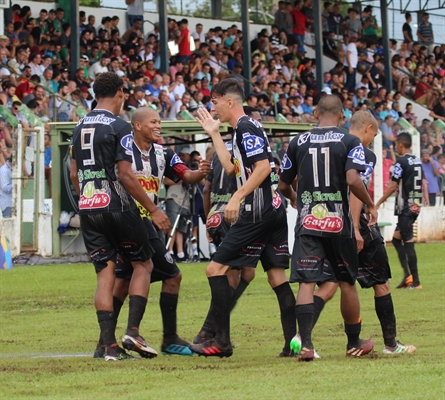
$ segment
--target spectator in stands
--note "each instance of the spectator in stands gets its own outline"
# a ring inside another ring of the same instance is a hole
[[[294,39],[298,46],[298,49],[304,50],[304,40],[306,23],[308,20],[307,16],[301,11],[303,6],[303,1],[299,1],[295,3],[295,6],[292,12],[292,17],[294,22],[293,27],[293,31],[292,29]]]
[[[274,15],[274,23],[278,28],[279,31],[284,31],[288,34],[292,34],[292,28],[293,24],[292,17],[286,7],[286,2],[284,1],[279,1],[278,4],[278,8]]]
[[[3,218],[12,218],[12,156],[9,156],[6,160],[5,164],[0,167],[0,209],[2,213]]]
[[[394,145],[395,138],[394,135],[393,131],[394,119],[391,115],[387,115],[385,119],[380,125],[380,129],[382,133],[383,137],[383,146],[387,149]]]
[[[183,64],[187,63],[190,58],[192,53],[190,46],[190,33],[188,29],[188,20],[184,18],[180,22],[179,27],[181,35],[178,39],[177,43],[179,47],[179,54],[180,60]]]
[[[410,44],[411,43],[413,42],[413,37],[412,30],[410,24],[412,21],[412,17],[410,12],[406,12],[405,15],[406,22],[403,25],[402,30],[405,42]]]
[[[138,19],[141,23],[144,19],[144,4],[143,0],[126,0],[127,8],[128,20],[128,24],[130,27],[134,26]],[[143,25],[141,24],[140,28],[139,28],[143,34]]]
[[[357,38],[361,37],[362,31],[362,25],[361,20],[358,16],[357,10],[353,8],[349,8],[348,11],[348,17],[345,21],[345,34],[350,38],[354,37]]]
[[[203,26],[201,23],[197,23],[195,27],[195,31],[192,34],[193,39],[194,39],[197,46],[205,42],[206,39],[205,34],[203,31]]]
[[[440,176],[440,164],[431,157],[431,153],[428,149],[424,149],[421,156],[422,166],[425,178],[428,182],[428,206],[436,206],[436,197],[440,192],[438,177]]]
[[[356,73],[358,61],[358,54],[356,42],[357,42],[357,38],[353,37],[349,39],[347,35],[344,35],[345,44],[348,40],[350,40],[346,47],[345,52],[344,70],[346,74],[346,89],[354,91],[356,87]]]
[[[343,30],[344,20],[343,16],[340,13],[340,5],[341,4],[337,3],[332,6],[332,11],[329,16],[328,23],[329,28],[329,32],[333,32],[334,34],[339,36],[343,34]]]
[[[436,120],[438,119],[445,122],[445,96],[440,99],[440,100],[433,108],[429,115],[435,119]]]
[[[329,28],[329,21],[331,13],[332,4],[330,2],[326,1],[323,4],[323,9],[321,15],[322,30],[323,36],[327,35],[330,29]]]
[[[90,79],[95,80],[97,75],[101,73],[108,72],[108,65],[110,61],[110,57],[108,53],[103,53],[99,61],[95,62],[89,69],[89,75]]]
[[[390,181],[391,169],[392,165],[394,165],[396,161],[396,158],[393,145],[389,145],[389,155],[388,153],[388,149],[384,148],[383,148],[382,152],[383,174],[383,184],[384,188],[383,191],[384,193],[388,187]]]
[[[427,12],[423,12],[422,21],[418,26],[417,33],[419,40],[419,44],[428,47],[428,52],[432,52],[433,48],[434,40],[434,34],[432,25],[429,21],[429,15]]]

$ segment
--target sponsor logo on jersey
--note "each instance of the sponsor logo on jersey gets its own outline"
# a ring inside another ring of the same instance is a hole
[[[78,172],[78,178],[80,184],[84,180],[101,179],[105,179],[106,177],[105,169],[101,169],[100,171],[93,171],[89,169],[88,169],[84,171],[80,170]]]
[[[342,196],[340,190],[335,193],[325,193],[318,191],[316,191],[312,193],[313,199],[315,201],[342,201]]]
[[[212,215],[207,219],[206,226],[207,229],[214,228],[218,227],[221,223],[222,222],[222,218],[220,214],[219,213],[215,213]]]
[[[86,116],[79,120],[78,124],[76,125],[85,124],[98,124],[109,125],[117,120],[114,118],[107,117],[103,114],[98,114],[100,115],[90,116]]]
[[[401,178],[403,174],[403,170],[400,164],[398,163],[397,162],[394,166],[393,172],[393,176],[394,178],[399,179]]]
[[[354,163],[362,165],[365,165],[365,155],[362,143],[351,150],[348,155],[348,158],[351,158],[353,162]]]
[[[83,210],[92,209],[98,209],[107,207],[110,203],[110,196],[106,193],[96,193],[91,196],[87,197],[83,195],[80,196],[79,205],[79,209]]]
[[[251,157],[255,155],[263,153],[264,141],[263,139],[257,136],[253,135],[243,135],[242,144],[246,152],[246,157]]]
[[[148,193],[154,193],[158,194],[159,192],[160,185],[159,184],[159,179],[153,176],[150,176],[149,178],[142,176],[137,176],[137,178],[144,191]]]
[[[309,138],[311,134],[310,132],[308,132],[301,134],[298,138],[297,145],[300,146],[306,143]]]
[[[236,177],[240,177],[241,175],[241,169],[240,164],[238,160],[239,159],[234,158],[234,161],[233,161]]]
[[[313,143],[321,143],[336,142],[340,142],[344,136],[344,134],[342,133],[330,131],[324,134],[311,134],[310,137],[310,142]]]
[[[282,200],[280,195],[274,190],[273,189],[272,206],[276,209],[278,209],[282,203]]]
[[[307,205],[308,204],[312,203],[312,196],[310,192],[308,191],[306,191],[302,193],[301,199],[302,203]]]
[[[172,167],[178,164],[183,164],[183,162],[179,156],[175,153],[172,158],[170,162],[170,166]]]
[[[421,208],[421,206],[416,204],[412,204],[411,206],[410,204],[410,209],[413,213],[418,214],[420,214]]]
[[[343,223],[342,219],[338,215],[338,213],[329,213],[327,208],[325,204],[318,204],[312,208],[311,214],[305,216],[303,220],[303,225],[305,229],[319,231],[323,232],[336,233],[340,232],[343,228]]]
[[[288,153],[285,153],[282,160],[281,165],[281,169],[283,170],[287,170],[291,168],[292,167],[292,163],[290,159],[287,154]]]
[[[122,138],[120,142],[122,147],[126,150],[125,152],[126,154],[131,155],[133,151],[133,136],[132,134],[128,134]]]

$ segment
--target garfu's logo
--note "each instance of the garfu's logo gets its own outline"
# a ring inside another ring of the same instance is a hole
[[[79,205],[79,209],[85,210],[86,209],[95,209],[104,208],[108,206],[110,202],[110,196],[106,193],[96,193],[89,197],[88,198],[83,195],[80,196]]]
[[[207,219],[206,226],[207,229],[214,228],[218,227],[221,223],[222,221],[221,215],[218,213],[216,213],[212,215]]]
[[[323,204],[318,204],[312,208],[312,214],[307,215],[303,220],[303,225],[305,229],[312,230],[320,231],[324,232],[337,233],[341,231],[343,227],[343,222],[341,218],[335,213],[329,213],[327,207]]]

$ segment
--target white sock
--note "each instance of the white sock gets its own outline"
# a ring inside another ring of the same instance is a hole
[[[177,256],[179,258],[184,258],[185,256],[184,252],[180,252],[180,254],[178,251]]]

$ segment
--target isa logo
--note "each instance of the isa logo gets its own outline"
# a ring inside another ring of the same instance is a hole
[[[403,170],[400,164],[398,163],[397,162],[394,166],[393,174],[394,178],[399,179],[401,178],[403,174]]]
[[[287,170],[291,168],[292,167],[292,163],[290,159],[289,158],[287,153],[285,153],[282,160],[281,165],[281,169],[283,170]]]
[[[126,150],[125,153],[129,155],[131,155],[133,152],[133,136],[132,134],[128,134],[122,138],[120,142],[122,147]]]
[[[263,153],[264,141],[263,139],[257,136],[253,135],[245,135],[242,140],[242,144],[246,152],[246,156],[249,157],[259,154]]]

